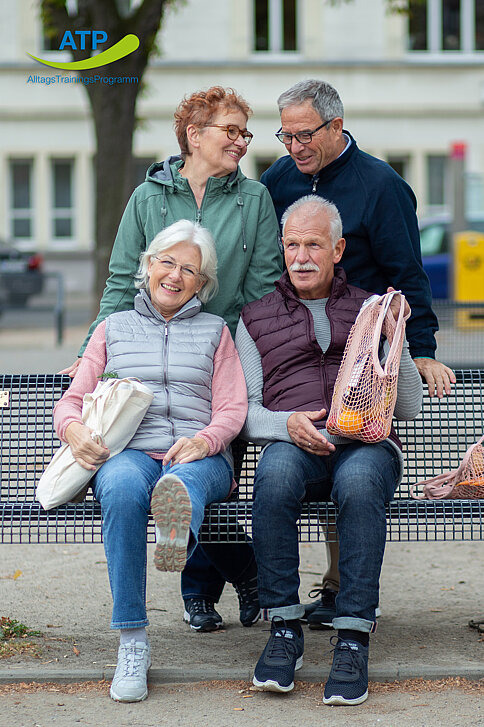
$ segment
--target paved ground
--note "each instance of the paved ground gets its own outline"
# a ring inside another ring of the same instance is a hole
[[[371,639],[370,677],[375,683],[367,703],[359,708],[329,708],[322,706],[320,685],[330,669],[332,632],[306,631],[306,653],[298,689],[290,696],[257,694],[249,690],[252,669],[267,639],[266,626],[259,623],[249,630],[240,626],[234,589],[227,587],[219,608],[226,621],[226,630],[216,634],[195,634],[182,622],[178,575],[148,570],[148,602],[153,659],[150,698],[140,705],[116,705],[108,699],[106,682],[112,674],[117,651],[117,635],[108,628],[111,607],[104,552],[100,545],[3,545],[0,566],[0,615],[15,618],[44,635],[23,641],[36,649],[0,661],[0,727],[45,725],[187,725],[195,727],[234,725],[264,725],[277,719],[278,725],[350,725],[396,727],[455,725],[484,726],[482,707],[484,691],[484,640],[467,626],[469,620],[484,612],[483,550],[480,542],[456,543],[389,543],[382,573],[381,616],[378,632]],[[63,347],[54,347],[55,332],[47,328],[0,330],[0,366],[4,373],[53,372],[73,361],[88,324],[69,326]],[[316,544],[301,545],[301,598],[316,583],[324,565],[323,547]],[[44,682],[37,690],[12,684],[32,681]],[[421,677],[432,680],[446,678],[446,682],[401,682]],[[447,677],[468,678],[474,682],[472,688]],[[92,683],[62,687],[58,683],[87,681]],[[396,687],[381,683],[400,680]]]

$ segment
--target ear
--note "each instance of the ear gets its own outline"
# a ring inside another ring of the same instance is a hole
[[[337,135],[337,136],[341,136],[343,128],[343,120],[341,117],[337,117],[332,120],[330,127],[333,133]]]
[[[202,279],[201,284],[200,283],[198,290],[197,288],[196,293],[197,295],[206,283],[207,281],[206,279]]]
[[[337,242],[333,250],[333,261],[335,265],[340,262],[344,252],[346,244],[345,238],[340,238]]]
[[[192,124],[188,124],[186,131],[187,139],[190,145],[195,148],[198,148],[200,144],[200,134],[201,130],[196,126]]]

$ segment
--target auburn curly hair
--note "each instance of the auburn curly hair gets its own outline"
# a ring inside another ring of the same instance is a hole
[[[231,88],[224,88],[220,86],[214,86],[205,91],[198,91],[183,99],[177,108],[174,115],[174,127],[183,160],[190,153],[186,131],[188,125],[192,124],[200,128],[212,122],[216,114],[221,110],[240,110],[247,118],[252,114],[252,110],[244,99]]]

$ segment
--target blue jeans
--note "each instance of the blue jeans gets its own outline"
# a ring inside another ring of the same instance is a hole
[[[242,580],[255,570],[255,558],[253,548],[250,540],[238,523],[228,521],[225,526],[228,533],[236,533],[241,538],[241,542],[215,542],[197,546],[188,560],[181,576],[181,590],[184,601],[190,598],[201,597],[217,604],[227,581],[233,584]],[[244,456],[247,449],[247,443],[237,437],[231,444],[234,461],[234,478],[239,481]]]
[[[170,467],[138,450],[126,449],[103,464],[93,479],[94,496],[101,504],[103,520],[103,536],[113,603],[111,628],[116,629],[144,627],[149,624],[146,614],[146,567],[147,557],[146,538],[148,518],[152,491],[159,478],[169,472],[178,476],[184,482],[189,494],[192,508],[191,533],[188,551],[188,557],[197,544],[199,530],[203,520],[205,506],[213,502],[222,501],[228,496],[232,479],[232,471],[228,463],[220,454],[185,464],[177,464]]]
[[[339,508],[336,524],[340,542],[340,589],[336,599],[336,619],[332,622],[335,629],[351,629],[369,632],[374,628],[375,609],[379,601],[379,580],[386,539],[386,517],[385,504],[391,500],[395,491],[400,469],[398,456],[393,446],[387,442],[376,444],[355,443],[337,446],[336,451],[324,457],[308,453],[291,443],[277,442],[267,447],[258,464],[254,483],[253,538],[257,564],[259,597],[264,617],[270,619],[277,614],[288,620],[300,618],[305,611],[299,600],[299,557],[297,521],[300,516],[303,500],[316,501],[333,500]]]

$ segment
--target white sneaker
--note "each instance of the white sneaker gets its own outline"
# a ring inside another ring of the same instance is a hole
[[[150,646],[147,642],[136,642],[133,638],[130,642],[120,645],[118,651],[118,658],[117,665],[110,691],[110,695],[113,700],[123,702],[135,702],[144,700],[148,696],[147,679],[147,672],[151,665]]]
[[[153,491],[151,501],[151,511],[155,521],[156,545],[154,556],[154,564],[157,569],[163,571],[182,571],[185,567],[187,556],[187,547],[189,539],[192,507],[189,495],[183,481],[174,474],[166,474],[160,478]]]

